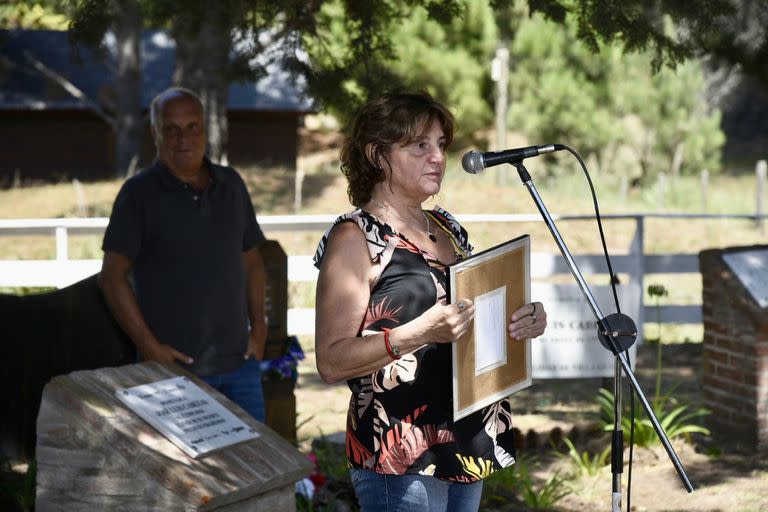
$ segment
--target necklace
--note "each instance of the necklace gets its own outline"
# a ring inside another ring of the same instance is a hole
[[[436,236],[431,232],[430,227],[430,223],[426,214],[422,209],[421,212],[426,224],[426,229],[409,220],[399,216],[396,212],[387,205],[381,203],[372,198],[370,201],[382,208],[388,213],[390,213],[396,218],[403,222],[404,222],[421,231],[426,232],[429,238],[433,242],[437,242]]]

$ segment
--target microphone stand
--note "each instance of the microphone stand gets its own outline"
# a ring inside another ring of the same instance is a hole
[[[621,474],[623,470],[623,435],[621,425],[621,376],[623,370],[640,401],[644,410],[675,468],[682,483],[690,494],[694,489],[678,457],[632,371],[625,351],[634,343],[637,333],[635,325],[630,317],[620,314],[613,314],[606,318],[602,313],[538,192],[521,159],[511,163],[515,166],[522,181],[526,186],[544,221],[549,229],[571,272],[588,303],[597,321],[598,329],[598,337],[601,343],[615,355],[614,380],[614,429],[612,439],[612,512],[621,512]]]

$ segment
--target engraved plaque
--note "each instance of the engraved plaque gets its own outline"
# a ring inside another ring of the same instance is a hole
[[[727,253],[723,255],[723,259],[730,269],[739,279],[755,301],[763,308],[768,308],[768,249],[761,249],[759,250],[750,250]]]
[[[214,451],[240,442],[257,438],[259,434],[250,427],[188,378],[180,376],[147,384],[116,390],[116,396],[129,408],[145,420],[190,457],[197,458]]]

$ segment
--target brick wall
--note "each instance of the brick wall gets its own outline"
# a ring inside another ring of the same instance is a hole
[[[699,256],[703,285],[703,319],[704,323],[703,376],[704,403],[712,412],[708,419],[709,425],[715,434],[748,449],[768,451],[768,311],[760,307],[723,259],[723,254],[743,250],[764,250],[768,245],[702,251]]]

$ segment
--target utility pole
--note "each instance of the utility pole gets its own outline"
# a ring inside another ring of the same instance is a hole
[[[506,148],[506,136],[507,128],[506,123],[508,107],[509,58],[509,50],[503,42],[496,50],[494,59],[492,61],[491,78],[496,83],[497,89],[495,109],[496,145],[496,150],[502,150]],[[506,185],[507,181],[507,166],[497,166],[497,184],[502,185]]]

